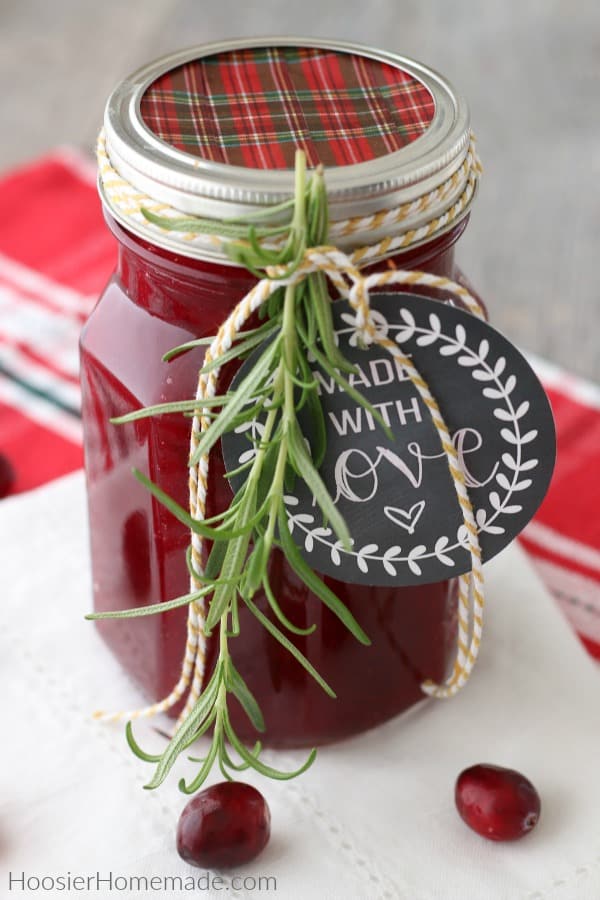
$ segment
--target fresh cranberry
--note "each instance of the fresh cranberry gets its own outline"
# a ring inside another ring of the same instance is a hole
[[[0,498],[5,497],[10,491],[15,481],[16,477],[14,469],[9,459],[5,455],[0,453]]]
[[[224,868],[242,865],[254,859],[266,846],[270,835],[270,810],[264,798],[253,786],[239,782],[222,782],[204,790],[193,798],[183,810],[177,827],[177,849],[180,856],[188,863],[205,868]]]
[[[455,801],[459,814],[466,824],[480,835],[494,841],[508,841],[520,838],[533,829],[539,819],[541,807],[539,795],[530,781],[517,771],[489,764],[479,764],[464,770],[457,779],[455,791]]]

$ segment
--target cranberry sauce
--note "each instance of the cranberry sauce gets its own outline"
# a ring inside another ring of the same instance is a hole
[[[139,469],[187,508],[187,468],[190,420],[180,415],[165,415],[117,427],[108,419],[143,406],[194,396],[203,350],[197,349],[164,364],[160,359],[167,350],[196,337],[213,335],[228,313],[254,283],[253,277],[240,268],[220,266],[178,256],[138,240],[111,220],[109,224],[119,241],[119,266],[83,331],[81,343],[83,406],[95,608],[99,610],[130,608],[170,599],[189,590],[185,557],[189,534],[134,478],[132,468]],[[279,553],[272,555],[270,581],[287,616],[299,626],[317,624],[316,632],[306,637],[290,636],[337,693],[332,701],[289,654],[243,609],[240,637],[230,642],[234,662],[261,704],[267,726],[266,743],[283,747],[319,744],[351,735],[396,715],[421,698],[420,683],[424,678],[442,679],[452,657],[455,626],[455,593],[453,581],[406,588],[364,587],[327,580],[372,639],[371,647],[362,647],[296,577]],[[98,624],[105,641],[152,700],[167,695],[178,679],[186,635],[186,609],[178,609],[165,614]],[[453,263],[453,245],[466,225],[466,219],[445,236],[396,258],[397,265],[461,278]],[[211,461],[209,512],[227,507],[231,495],[218,451]],[[255,738],[252,728],[236,704],[232,716],[240,737]],[[216,642],[209,641],[208,666],[215,662]],[[259,594],[255,601],[266,610],[266,599]],[[223,375],[223,382],[234,375],[231,365]]]

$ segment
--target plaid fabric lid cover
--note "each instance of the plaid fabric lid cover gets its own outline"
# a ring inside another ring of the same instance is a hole
[[[361,55],[326,49],[287,46],[246,48],[212,55],[189,61],[161,75],[147,88],[141,100],[140,113],[147,127],[166,143],[193,156],[219,163],[258,169],[293,169],[295,148],[304,148],[309,165],[344,166],[368,161],[398,151],[421,136],[432,122],[436,104],[428,88],[411,74],[398,67]]]

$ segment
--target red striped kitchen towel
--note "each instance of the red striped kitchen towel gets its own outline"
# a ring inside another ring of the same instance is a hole
[[[3,214],[0,218],[0,450],[11,459],[18,475],[13,492],[24,491],[82,467],[78,376],[77,334],[115,265],[115,242],[104,225],[95,187],[94,165],[73,150],[59,150],[0,179]],[[532,360],[549,393],[558,430],[558,461],[551,488],[540,510],[520,539],[544,581],[589,651],[600,659],[600,516],[596,513],[600,500],[600,390],[541,361]]]
[[[0,449],[10,459],[17,474],[14,492],[27,490],[81,467],[82,461],[78,366],[78,334],[115,263],[115,242],[105,227],[95,188],[95,172],[92,163],[72,150],[57,151],[0,179],[0,197],[3,213],[0,217]]]

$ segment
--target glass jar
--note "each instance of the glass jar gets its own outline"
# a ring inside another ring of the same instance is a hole
[[[166,362],[160,360],[165,352],[194,338],[210,336],[255,282],[254,276],[208,249],[153,230],[109,200],[104,192],[106,219],[119,244],[118,266],[81,336],[81,376],[95,609],[99,611],[132,608],[173,598],[188,591],[189,579],[185,558],[190,533],[132,476],[132,468],[139,469],[186,508],[190,420],[180,415],[164,415],[117,426],[108,421],[140,407],[193,397],[204,352],[201,347]],[[350,610],[373,642],[368,648],[358,643],[332,613],[301,583],[278,551],[270,561],[269,580],[286,615],[299,626],[317,625],[311,636],[288,635],[335,690],[338,699],[330,699],[284,648],[243,608],[240,637],[230,641],[232,659],[261,706],[267,724],[263,742],[276,746],[314,746],[359,732],[397,715],[423,697],[420,686],[424,679],[443,680],[454,654],[456,597],[454,581],[400,588],[360,586],[324,579]],[[150,108],[147,92],[182,70],[190,61],[220,59],[242,46],[220,45],[199,49],[152,65],[120,85],[108,104],[105,124],[109,156],[116,170],[141,191],[184,212],[227,218],[247,200],[248,208],[280,199],[284,174],[289,195],[290,173],[246,168],[249,183],[263,175],[276,176],[271,196],[239,183],[241,169],[221,160],[213,185],[206,186],[208,168],[194,184],[194,168],[181,175],[181,149],[176,157],[162,134],[151,153],[146,145],[153,133],[139,111]],[[363,215],[389,201],[396,205],[416,184],[421,192],[427,178],[441,180],[463,160],[468,121],[463,102],[438,75],[407,61],[376,53],[365,58],[419,80],[434,97],[434,110],[421,135],[395,152],[406,172],[418,173],[413,180],[400,178],[391,200],[389,182],[377,197],[373,182],[382,183],[382,163],[395,154],[380,155],[369,163],[377,169],[369,175],[367,160],[332,170],[331,209],[336,216]],[[153,701],[167,695],[178,680],[186,639],[186,610],[181,608],[159,615],[98,623],[102,636],[125,667]],[[434,237],[376,264],[423,270],[464,281],[454,262],[454,246],[468,222],[468,204],[463,214]],[[220,451],[212,451],[207,516],[227,506],[231,497]],[[256,733],[234,700],[231,714],[238,735],[253,741]],[[329,43],[318,51],[348,57],[367,53],[365,49]],[[344,187],[342,178],[363,165],[362,181]],[[227,201],[222,188],[228,165],[235,184]],[[213,637],[208,644],[207,671],[214,665],[217,641]],[[225,389],[237,368],[231,363],[223,370],[221,386]],[[267,600],[259,593],[254,601],[269,616]],[[307,43],[277,41],[284,51]],[[427,168],[428,157],[440,163],[432,175]],[[352,238],[356,247],[368,242],[360,233]],[[255,42],[251,47],[264,49],[268,42]]]

